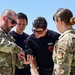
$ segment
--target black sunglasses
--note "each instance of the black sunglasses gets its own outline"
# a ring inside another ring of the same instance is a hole
[[[9,19],[10,19],[12,24],[17,24],[17,22],[13,19],[7,16],[5,16]]]

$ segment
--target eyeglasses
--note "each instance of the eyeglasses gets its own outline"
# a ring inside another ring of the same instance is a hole
[[[7,16],[5,16],[9,19],[10,19],[12,24],[17,24],[17,22],[13,19]]]
[[[38,32],[36,33],[41,34],[45,31],[43,30],[37,30],[33,28],[32,27],[32,32],[34,33]]]

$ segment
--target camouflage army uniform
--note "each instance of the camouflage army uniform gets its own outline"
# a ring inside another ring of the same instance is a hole
[[[6,34],[0,27],[0,75],[16,75],[14,74],[15,72],[15,65],[19,67],[17,68],[23,68],[23,65],[21,61],[17,60],[16,59],[16,54],[20,52],[22,49],[14,43],[14,40],[10,35]]]
[[[54,49],[53,55],[54,67],[53,75],[75,75],[75,30],[69,30],[65,32],[59,37],[59,39],[56,43]]]

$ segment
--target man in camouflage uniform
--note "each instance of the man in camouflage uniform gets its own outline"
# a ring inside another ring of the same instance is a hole
[[[2,14],[0,18],[0,75],[16,75],[14,74],[15,72],[15,65],[19,67],[19,68],[23,68],[23,66],[22,61],[18,60],[16,60],[16,55],[20,56],[18,55],[21,55],[17,53],[19,53],[23,50],[22,49],[14,43],[14,39],[9,35],[8,34],[8,33],[11,29],[12,28],[16,25],[16,13],[13,11],[8,9],[6,10],[2,13]]]

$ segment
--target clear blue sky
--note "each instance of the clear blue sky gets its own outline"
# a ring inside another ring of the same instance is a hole
[[[48,23],[48,29],[50,29],[58,32],[58,30],[57,30],[54,22],[52,18],[53,18],[54,13],[56,12],[58,8],[67,8],[71,10],[73,13],[75,17],[75,0],[0,0],[0,14],[1,14],[3,10],[7,9],[11,9],[15,11],[16,13],[21,12],[25,13],[28,17],[28,25],[25,30],[26,33],[31,34],[32,33],[31,28],[32,30],[32,23],[34,20],[35,19],[39,16],[45,17]],[[15,29],[14,27],[13,30]]]

